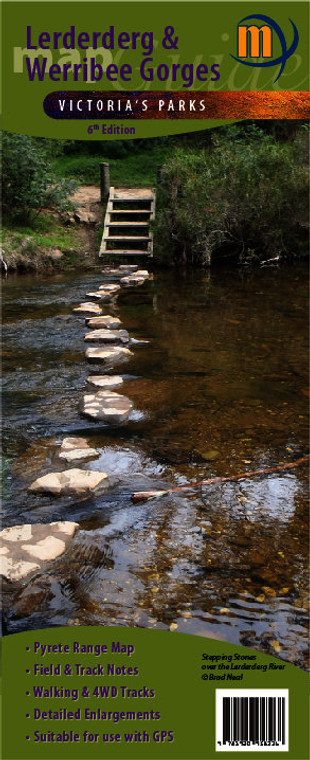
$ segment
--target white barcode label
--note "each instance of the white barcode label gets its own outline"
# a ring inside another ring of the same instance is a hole
[[[288,689],[216,689],[216,751],[222,751],[288,751]]]

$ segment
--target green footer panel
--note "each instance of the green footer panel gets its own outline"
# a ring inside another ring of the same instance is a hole
[[[172,632],[97,626],[91,627],[45,629],[11,635],[3,639],[3,708],[2,715],[3,737],[2,760],[32,760],[92,758],[149,759],[207,760],[224,757],[233,752],[233,758],[265,758],[273,757],[308,760],[308,730],[307,674],[292,665],[250,649],[209,639]]]

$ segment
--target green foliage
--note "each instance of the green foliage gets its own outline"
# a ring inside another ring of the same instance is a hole
[[[68,207],[68,196],[74,189],[76,183],[66,180],[56,180],[48,154],[50,150],[49,140],[47,146],[43,146],[42,140],[23,135],[4,133],[2,140],[2,149],[3,153],[2,162],[3,175],[2,196],[3,210],[6,217],[11,218],[19,217],[30,222],[33,215],[39,213],[43,208],[54,207],[62,210]]]
[[[100,154],[87,151],[75,153],[71,144],[72,151],[56,158],[53,165],[58,177],[73,178],[84,184],[94,184],[99,185],[100,179],[100,162],[109,161],[111,186],[120,187],[127,187],[138,186],[143,187],[156,185],[157,166],[165,161],[171,151],[171,146],[165,141],[150,141],[140,141],[140,146],[134,145],[138,141],[128,141],[128,150],[124,150],[124,141],[98,143],[102,146]],[[98,145],[96,142],[90,145]]]
[[[273,257],[285,254],[298,254],[305,241],[305,229],[307,225],[308,209],[307,167],[301,145],[304,139],[304,132],[300,130],[292,141],[279,141],[253,124],[245,133],[244,128],[234,125],[224,130],[212,132],[212,147],[191,150],[187,148],[176,149],[163,168],[161,184],[158,191],[155,230],[156,249],[162,261],[180,261],[208,265],[225,249],[242,260]]]

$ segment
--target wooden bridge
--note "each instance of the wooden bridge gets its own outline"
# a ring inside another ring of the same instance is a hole
[[[102,240],[99,254],[100,258],[105,255],[114,256],[153,256],[153,234],[149,224],[155,217],[155,193],[152,189],[144,188],[119,188],[109,187]]]

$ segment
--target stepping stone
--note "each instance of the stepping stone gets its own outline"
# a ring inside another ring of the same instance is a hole
[[[53,522],[49,524],[33,524],[17,525],[0,531],[1,546],[0,553],[0,572],[8,581],[21,581],[30,573],[38,571],[42,566],[44,562],[48,562],[62,555],[65,551],[79,526],[76,522],[63,521],[65,522]]]
[[[102,273],[107,277],[113,278],[114,279],[118,279],[126,274],[130,274],[138,270],[138,265],[123,265],[118,268],[112,268],[107,267],[102,270]]]
[[[57,472],[51,473],[39,478],[31,484],[28,491],[50,493],[56,496],[73,493],[79,495],[92,494],[99,486],[104,487],[108,486],[108,478],[106,473],[75,468],[62,472]]]
[[[148,270],[140,270],[138,269],[134,274],[130,274],[120,279],[121,284],[126,287],[131,286],[136,286],[142,284],[145,280],[149,278],[150,274],[149,274]]]
[[[101,301],[107,301],[111,299],[115,293],[111,293],[107,291],[101,290],[97,290],[99,291],[90,292],[86,294],[87,297],[96,301],[100,300]]]
[[[101,347],[95,348],[91,347],[87,348],[86,353],[86,357],[88,361],[93,362],[97,362],[114,363],[122,361],[132,356],[132,352],[128,349],[121,347],[114,346],[109,348]]]
[[[80,304],[80,306],[73,309],[73,312],[78,314],[85,315],[89,314],[92,315],[101,315],[102,313],[102,309],[97,304],[90,302],[84,302]]]
[[[127,287],[133,287],[141,285],[145,282],[147,278],[143,277],[139,277],[135,275],[129,275],[131,276],[121,278],[121,282],[122,286]]]
[[[113,294],[117,292],[121,289],[120,285],[114,284],[104,284],[99,286],[99,290],[101,290],[105,291],[109,293],[113,293]]]
[[[123,383],[123,378],[120,376],[114,375],[116,376],[102,375],[95,375],[87,377],[87,382],[91,385],[97,388],[106,389],[112,390],[122,385]]]
[[[121,272],[118,268],[106,267],[102,270],[102,272],[103,274],[109,277],[119,277],[123,274]]]
[[[62,451],[71,450],[74,448],[85,448],[89,445],[86,438],[78,437],[68,437],[63,440],[63,441],[61,445],[61,449]]]
[[[99,457],[99,452],[95,449],[90,447],[86,439],[82,438],[75,438],[65,438],[62,443],[59,455],[60,458],[65,460],[69,462],[77,460],[86,460],[92,458]]]
[[[108,315],[98,317],[86,318],[85,322],[88,327],[94,329],[106,328],[107,329],[118,329],[121,324],[121,319]]]
[[[83,414],[94,419],[102,420],[114,424],[119,424],[127,420],[133,405],[131,401],[127,397],[111,391],[100,391],[93,394],[85,394],[84,399]]]
[[[135,274],[136,277],[144,277],[146,278],[150,276],[149,271],[147,270],[140,270],[138,269]]]
[[[86,334],[83,341],[90,342],[117,343],[125,344],[129,342],[130,338],[128,333],[126,330],[122,330],[114,331],[106,329],[95,329],[95,330]]]

